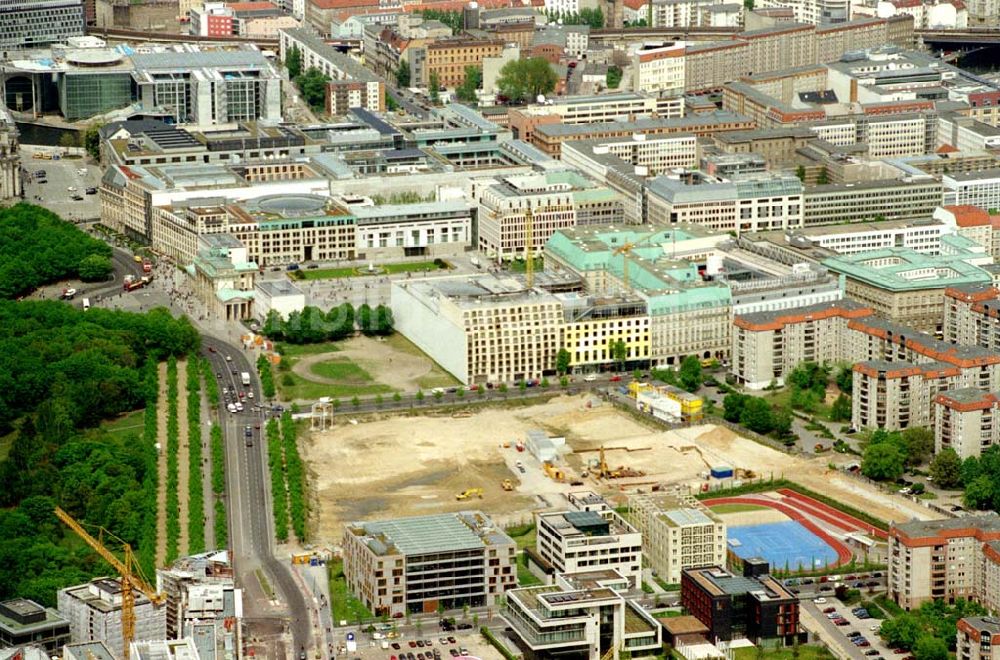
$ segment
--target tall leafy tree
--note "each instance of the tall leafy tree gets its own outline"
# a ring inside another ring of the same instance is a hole
[[[440,102],[440,79],[437,71],[432,71],[429,76],[429,99],[433,105],[438,105]]]
[[[411,71],[410,66],[407,60],[401,59],[399,64],[395,73],[395,77],[398,87],[409,87],[411,83]]]
[[[302,55],[300,50],[297,45],[293,45],[289,51],[286,59],[285,64],[289,74],[289,78],[293,80],[302,74]]]
[[[958,487],[961,483],[961,460],[953,448],[947,447],[941,450],[932,460],[930,466],[930,473],[936,485],[942,488],[948,489]]]
[[[322,110],[325,106],[327,88],[327,84],[330,80],[329,76],[316,67],[311,67],[297,77],[294,80],[307,104],[315,110]]]
[[[467,66],[465,69],[465,78],[463,83],[456,90],[456,94],[459,99],[468,102],[473,103],[477,101],[476,92],[482,84],[482,68],[474,66]]]
[[[679,374],[679,380],[682,387],[689,392],[693,392],[697,390],[701,384],[702,380],[702,369],[700,359],[695,355],[688,355],[681,363]]]
[[[520,102],[527,101],[534,101],[537,96],[551,93],[555,88],[558,78],[548,61],[540,57],[526,59],[514,60],[504,65],[500,73],[497,83],[501,93],[512,100]]]

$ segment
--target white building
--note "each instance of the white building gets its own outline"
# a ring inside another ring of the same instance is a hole
[[[290,281],[283,279],[277,280],[264,280],[255,282],[255,313],[261,318],[266,318],[270,311],[277,311],[285,320],[293,312],[302,310],[306,304],[306,297],[305,292]]]
[[[201,660],[194,640],[189,638],[170,640],[133,641],[130,646],[130,658],[136,660]]]
[[[536,515],[537,538],[536,549],[540,557],[550,564],[557,573],[572,573],[607,569],[616,570],[628,579],[630,588],[639,589],[642,578],[642,541],[640,533],[611,509],[607,508],[601,511],[575,510],[540,513]]]
[[[702,10],[716,3],[715,0],[652,0],[652,26],[662,28],[676,28],[699,27],[705,26],[704,21],[706,16]]]
[[[791,8],[793,12],[793,20],[797,23],[806,23],[816,25],[848,22],[850,17],[851,0],[761,0],[754,4],[755,8]]]
[[[907,247],[924,254],[935,254],[941,251],[941,237],[955,232],[954,225],[940,219],[936,213],[933,220],[896,220],[811,227],[798,229],[786,234],[786,241],[794,247],[813,245],[831,250],[839,254],[852,254],[895,247]]]
[[[644,553],[649,563],[661,579],[672,584],[680,584],[683,569],[725,564],[727,547],[726,526],[715,514],[692,498],[663,494],[640,494],[629,495],[628,504],[629,517],[642,535]]]
[[[661,626],[641,607],[623,595],[629,589],[629,581],[613,569],[556,576],[556,584],[515,589],[508,592],[506,606],[500,614],[513,630],[512,635],[526,655],[541,660],[554,659],[571,655],[588,660],[619,660],[621,649],[627,649],[633,657],[658,654],[662,648]]]
[[[944,205],[953,206],[974,206],[988,211],[992,214],[996,214],[996,210],[1000,208],[1000,168],[995,168],[974,172],[946,174],[942,175],[942,183],[945,189],[944,194]]]
[[[685,56],[686,44],[682,42],[662,42],[660,43],[641,44],[632,54],[633,90],[647,92],[665,95],[680,95],[684,92],[685,74]]]
[[[70,622],[71,638],[76,642],[101,641],[119,658],[124,654],[121,620],[122,616],[122,596],[120,578],[99,578],[87,583],[59,590],[57,594],[57,605],[59,613]],[[140,641],[166,639],[166,608],[157,607],[143,594],[135,590],[134,594],[135,602],[135,640]]]

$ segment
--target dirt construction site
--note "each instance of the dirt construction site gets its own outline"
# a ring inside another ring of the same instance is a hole
[[[352,420],[341,417],[333,429],[310,433],[305,449],[318,517],[318,542],[338,545],[344,522],[428,514],[474,508],[490,513],[499,524],[529,522],[533,511],[565,505],[564,493],[588,489],[609,496],[636,489],[648,490],[654,485],[686,485],[700,490],[710,466],[731,465],[743,476],[786,477],[887,521],[939,517],[926,508],[885,493],[827,466],[841,457],[807,459],[773,450],[721,427],[705,425],[667,431],[589,395],[561,396],[532,406],[491,408],[453,414],[450,410],[413,416],[387,415]],[[518,445],[533,428],[567,440],[553,466],[562,472],[560,480],[552,479],[529,451],[518,451]],[[597,476],[602,445],[609,470],[632,476],[601,479]],[[513,489],[507,492],[501,485],[508,478]]]

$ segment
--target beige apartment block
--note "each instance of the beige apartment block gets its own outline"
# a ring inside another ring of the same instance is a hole
[[[939,452],[946,448],[952,448],[961,459],[980,456],[982,452],[991,446],[1000,443],[1000,398],[998,394],[971,388],[962,388],[940,392],[933,398],[934,416],[935,452]]]
[[[1000,351],[1000,290],[990,283],[983,283],[950,287],[945,290],[943,337],[945,341],[966,345],[976,345]]]
[[[932,401],[939,392],[953,388],[958,384],[961,373],[959,367],[939,362],[918,364],[902,361],[869,360],[853,365],[852,427],[862,429],[879,429],[896,430],[911,427],[927,427],[933,424]]]
[[[629,517],[642,534],[644,554],[659,577],[670,584],[680,584],[683,569],[725,565],[727,545],[726,526],[715,514],[692,498],[665,494],[636,494],[629,497],[628,506]]]
[[[957,622],[956,649],[956,660],[1000,660],[1000,620],[992,617],[964,617]],[[995,611],[995,607],[990,609]]]

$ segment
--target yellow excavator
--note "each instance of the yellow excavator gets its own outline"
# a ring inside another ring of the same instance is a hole
[[[543,462],[543,470],[547,476],[555,481],[560,482],[565,481],[565,473],[560,469],[556,467],[550,462]]]
[[[511,479],[502,479],[501,486],[504,491],[512,491],[514,487]]]
[[[461,501],[467,500],[473,497],[477,497],[482,500],[483,494],[483,488],[470,488],[456,495],[456,500]]]

